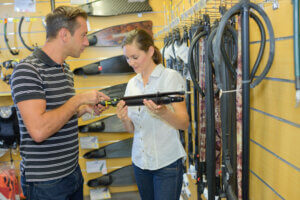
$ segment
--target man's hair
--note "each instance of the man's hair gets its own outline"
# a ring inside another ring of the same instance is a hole
[[[68,6],[58,6],[53,12],[49,13],[46,17],[46,38],[49,39],[54,38],[58,35],[57,34],[61,28],[65,28],[70,31],[71,35],[73,35],[75,31],[78,27],[79,25],[76,20],[77,17],[83,17],[86,21],[87,17],[87,13],[83,10],[79,8]]]
[[[124,39],[122,45],[123,48],[126,44],[127,45],[135,43],[139,49],[145,52],[146,52],[149,50],[150,46],[153,46],[154,48],[154,53],[152,57],[152,61],[153,60],[155,64],[160,64],[162,61],[162,56],[158,48],[154,45],[154,41],[152,37],[149,33],[142,29],[136,29],[128,34]]]

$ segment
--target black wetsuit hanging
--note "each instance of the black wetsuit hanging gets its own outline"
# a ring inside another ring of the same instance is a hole
[[[16,148],[19,143],[19,129],[17,116],[15,108],[12,106],[3,106],[5,107],[0,107],[0,148]]]

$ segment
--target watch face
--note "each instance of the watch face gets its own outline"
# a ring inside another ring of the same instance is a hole
[[[4,106],[0,107],[0,117],[4,119],[5,119],[9,118],[12,114],[12,106]]]

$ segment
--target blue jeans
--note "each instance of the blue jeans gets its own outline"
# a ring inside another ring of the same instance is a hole
[[[83,200],[83,182],[84,182],[82,174],[79,165],[78,165],[74,172],[67,176],[59,179],[49,181],[39,182],[27,182],[24,175],[21,176],[21,184],[23,191],[24,195],[26,196],[27,200]]]
[[[178,160],[171,164],[167,166],[157,170],[143,170],[133,164],[135,176],[140,195],[143,200],[179,200],[182,186],[183,178],[183,168],[182,159],[178,159]]]

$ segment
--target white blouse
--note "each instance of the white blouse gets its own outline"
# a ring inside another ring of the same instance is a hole
[[[165,121],[149,111],[146,106],[128,106],[128,115],[134,125],[134,138],[132,152],[132,160],[135,165],[142,169],[156,170],[166,166],[174,162],[180,158],[186,156],[185,151],[180,141],[179,132],[178,130],[174,128]],[[129,81],[126,89],[125,96],[139,95],[160,92],[185,91],[185,83],[181,75],[177,71],[163,67],[160,63],[153,71],[150,76],[147,85],[144,87],[141,74],[138,74]],[[169,108],[173,110],[171,105],[169,104]]]

